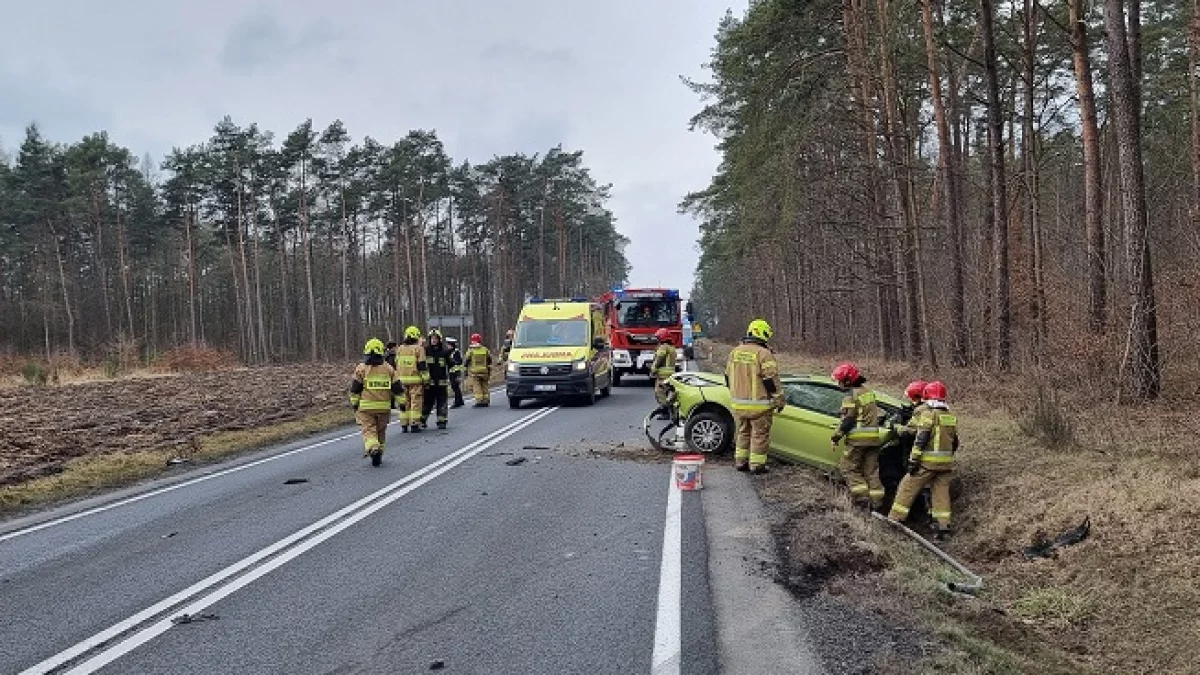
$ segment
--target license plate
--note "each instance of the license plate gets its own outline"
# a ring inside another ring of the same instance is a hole
[[[533,387],[534,391],[548,392],[556,390],[556,385],[552,384],[538,384]]]

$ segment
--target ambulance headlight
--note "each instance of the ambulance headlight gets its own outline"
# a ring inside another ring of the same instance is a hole
[[[519,364],[513,361],[509,361],[506,366],[506,371],[509,373],[517,373],[519,370]]]
[[[574,371],[585,371],[588,366],[588,362],[585,360],[579,360],[574,362]]]

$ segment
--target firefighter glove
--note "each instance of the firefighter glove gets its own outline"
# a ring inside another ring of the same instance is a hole
[[[772,397],[774,410],[778,412],[783,412],[786,402],[784,396],[781,394],[777,394]]]
[[[908,471],[909,475],[915,476],[920,471],[921,467],[921,461],[914,459],[910,459],[908,465]]]

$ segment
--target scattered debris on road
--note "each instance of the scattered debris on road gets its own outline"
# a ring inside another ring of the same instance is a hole
[[[482,455],[484,457],[495,457],[511,455],[515,453],[507,451],[499,452],[490,453]]]
[[[289,485],[305,483],[310,482],[305,478],[293,478],[285,481],[284,484]]]
[[[445,662],[441,660],[436,660],[431,663],[428,670],[442,670],[445,666]]]
[[[162,535],[161,537],[162,539],[166,539],[174,537],[179,533],[177,532],[170,532],[170,533]]]
[[[550,447],[546,446],[536,445],[526,445],[521,449],[528,450],[550,450]]]
[[[189,463],[189,459],[178,457],[174,457],[169,459],[168,459],[166,463],[168,466]]]
[[[220,616],[213,614],[185,614],[175,617],[171,620],[174,625],[180,625],[194,623],[209,620],[218,620]]]
[[[506,461],[505,464],[511,466],[516,466],[521,464],[527,461],[527,457],[516,457]]]

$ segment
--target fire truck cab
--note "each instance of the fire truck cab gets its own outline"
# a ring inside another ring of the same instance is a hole
[[[669,331],[677,353],[676,370],[682,370],[684,362],[684,344],[682,303],[678,289],[622,289],[618,288],[606,293],[597,300],[603,308],[612,350],[613,384],[619,387],[622,375],[635,373],[649,376],[654,354],[658,344],[655,334],[662,327]]]

